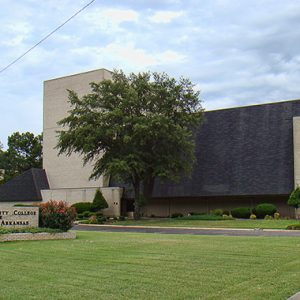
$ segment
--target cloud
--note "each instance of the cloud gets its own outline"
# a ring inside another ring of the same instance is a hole
[[[89,25],[88,30],[106,30],[109,35],[114,31],[120,30],[122,23],[127,22],[137,22],[139,18],[139,13],[131,9],[105,9],[98,8],[86,13],[83,17],[84,22]]]
[[[42,82],[47,79],[104,67],[111,69],[123,69],[126,73],[140,71],[164,71],[174,77],[184,76],[190,78],[201,91],[204,107],[212,109],[299,98],[300,92],[300,46],[297,42],[300,38],[300,4],[296,1],[255,0],[246,2],[235,0],[207,0],[199,1],[191,0],[141,1],[127,0],[117,2],[105,0],[97,1],[13,66],[1,74],[0,87],[2,95],[0,103],[2,117],[0,119],[0,141],[5,142],[8,135],[17,129],[21,131],[31,130],[37,132],[42,131]],[[83,6],[87,1],[56,0],[48,1],[29,0],[19,1],[2,0],[0,14],[0,66],[6,65],[28,49]]]
[[[124,44],[120,43],[111,43],[103,47],[82,47],[72,50],[72,54],[75,54],[82,57],[90,57],[90,64],[100,65],[104,65],[111,69],[118,68],[133,70],[143,70],[160,65],[165,65],[170,63],[176,65],[184,62],[186,58],[185,56],[172,50],[168,50],[160,52],[153,52],[137,47],[135,47],[133,43]]]
[[[175,19],[183,16],[185,12],[181,11],[157,11],[151,16],[149,18],[150,21],[156,23],[169,23]]]

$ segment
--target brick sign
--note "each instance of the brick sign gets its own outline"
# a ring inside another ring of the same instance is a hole
[[[0,227],[16,227],[20,228],[25,227],[38,227],[39,213],[39,208],[37,207],[10,207],[0,206]]]

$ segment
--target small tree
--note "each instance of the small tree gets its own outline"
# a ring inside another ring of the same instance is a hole
[[[295,216],[297,219],[297,208],[299,208],[300,206],[300,188],[298,185],[296,188],[291,194],[288,200],[288,205],[294,207],[295,209]]]
[[[103,209],[108,208],[108,204],[105,199],[99,188],[96,191],[92,204],[91,209],[93,211],[99,211]]]

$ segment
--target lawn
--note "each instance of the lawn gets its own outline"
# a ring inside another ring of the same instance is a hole
[[[211,228],[251,228],[274,229],[285,229],[288,225],[300,223],[299,221],[293,220],[245,220],[236,219],[232,220],[184,220],[168,218],[162,218],[158,219],[144,219],[136,221],[134,220],[119,221],[112,224],[120,225],[143,226],[151,226],[182,227],[188,227]]]
[[[300,274],[300,239],[289,237],[237,237],[151,234],[88,232],[78,232],[78,239],[61,241],[31,241],[0,244],[1,279],[0,284],[0,299],[123,299],[261,299],[284,299],[300,290],[299,278]]]

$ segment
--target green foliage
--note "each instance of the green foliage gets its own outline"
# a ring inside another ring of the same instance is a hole
[[[250,208],[246,207],[241,207],[237,208],[233,209],[232,208],[231,213],[234,218],[243,218],[248,219],[250,217],[251,213],[251,212]]]
[[[115,71],[111,80],[105,80],[98,83],[91,83],[92,92],[80,98],[74,91],[69,91],[69,101],[72,108],[68,116],[58,123],[68,129],[59,132],[59,139],[57,147],[60,154],[64,153],[70,155],[74,152],[81,154],[85,163],[92,161],[95,162],[91,178],[96,178],[103,174],[107,173],[133,186],[135,198],[135,217],[139,217],[141,205],[151,197],[155,178],[159,177],[174,180],[178,179],[183,174],[190,174],[195,158],[195,142],[193,136],[202,119],[202,109],[199,98],[199,92],[194,91],[194,86],[189,80],[182,78],[177,81],[166,74],[152,73],[143,73],[126,75],[121,71]],[[101,157],[100,153],[104,153]]]
[[[228,214],[230,215],[224,214],[223,213],[222,218],[225,220],[232,220],[235,219],[231,216],[233,215]]]
[[[271,216],[275,214],[273,213],[276,213],[277,209],[275,205],[268,203],[263,203],[258,205],[253,209],[253,213],[258,217],[256,218],[263,218],[267,215]]]
[[[280,219],[280,215],[277,211],[275,214],[274,212],[274,216],[273,214],[275,220],[279,220]]]
[[[87,211],[91,211],[92,203],[90,202],[79,202],[74,204],[71,206],[75,208],[77,213],[80,214],[81,214]]]
[[[76,211],[74,207],[69,207],[66,202],[60,201],[53,201],[53,200],[48,202],[40,204],[40,211],[39,215],[40,219],[39,222],[40,227],[44,227],[48,228],[59,229],[65,231],[69,230],[73,225],[74,220],[75,222],[76,216]]]
[[[175,212],[177,213],[172,213],[171,218],[182,218],[183,216],[183,214],[181,213]]]
[[[288,205],[293,207],[295,208],[299,208],[300,206],[300,188],[298,185],[297,187],[291,194],[288,200]]]
[[[299,223],[297,224],[288,225],[286,229],[291,230],[300,230],[300,224]]]
[[[222,216],[223,214],[223,210],[221,209],[215,209],[211,211],[211,214],[218,216]]]
[[[265,215],[264,218],[264,220],[273,220],[273,217],[269,215]]]
[[[256,215],[252,213],[250,216],[250,219],[253,220],[257,219],[257,216]]]
[[[32,133],[28,132],[24,133],[15,132],[10,136],[8,138],[8,147],[6,151],[0,150],[0,168],[5,170],[4,180],[1,182],[5,182],[18,175],[31,168],[42,168],[42,135],[38,135],[36,136]]]
[[[108,208],[108,205],[103,195],[100,190],[101,189],[97,189],[91,206],[91,210],[95,212],[100,211],[103,209]]]

